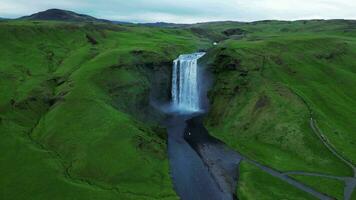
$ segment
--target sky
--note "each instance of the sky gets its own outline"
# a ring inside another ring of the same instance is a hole
[[[56,8],[69,10],[84,14],[91,15],[98,18],[120,21],[135,22],[158,22],[189,23],[230,20],[237,21],[253,21],[270,19],[287,20],[312,19],[356,19],[356,0],[58,0],[54,1],[50,0],[0,0],[0,17],[9,18],[14,18],[26,15],[52,8]]]

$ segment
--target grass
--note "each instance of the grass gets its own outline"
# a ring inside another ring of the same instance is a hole
[[[356,62],[354,58],[356,47],[355,21],[337,20],[324,21],[313,20],[292,22],[274,21],[265,21],[250,23],[224,22],[199,24],[177,28],[157,28],[129,25],[119,25],[38,21],[2,21],[0,25],[0,149],[4,154],[0,158],[0,198],[8,199],[177,199],[169,176],[165,132],[157,123],[162,116],[149,106],[150,94],[158,82],[159,98],[168,98],[171,61],[180,54],[208,48],[207,61],[216,81],[209,94],[211,108],[205,123],[211,133],[246,156],[281,171],[298,170],[344,176],[352,175],[351,169],[328,151],[309,126],[310,108],[325,137],[342,156],[354,163],[356,159],[354,147],[356,142],[353,132],[356,128],[352,120],[356,118],[355,84]],[[308,195],[272,177],[244,162],[241,167],[241,177],[238,194],[243,199],[310,199]],[[300,181],[336,197],[340,197],[340,186],[331,187],[334,183],[321,178],[301,177]],[[220,41],[217,46],[210,48],[212,41]],[[316,186],[316,181],[321,181],[324,185]]]
[[[313,188],[318,191],[322,191],[330,196],[331,196],[337,199],[341,200],[343,199],[344,187],[344,182],[338,180],[326,178],[314,177],[299,175],[292,175],[290,176],[297,180],[305,183],[309,186]]]
[[[0,101],[1,117],[1,149],[5,154],[0,161],[2,175],[0,194],[3,199],[116,199],[177,199],[170,180],[166,150],[166,142],[156,121],[145,123],[141,120],[140,109],[149,107],[149,90],[151,86],[151,75],[155,73],[153,69],[147,68],[146,63],[159,67],[170,67],[158,64],[169,62],[182,52],[188,52],[206,46],[206,42],[198,39],[186,30],[151,29],[142,27],[124,27],[113,25],[93,25],[53,22],[31,22],[15,21],[1,24],[0,33],[1,49],[0,63],[1,89]],[[88,40],[88,35],[98,43],[94,45]],[[149,118],[149,112],[141,114]]]
[[[276,200],[280,199],[297,200],[315,199],[314,197],[305,192],[295,188],[287,183],[280,180],[270,175],[256,167],[244,161],[240,165],[240,176],[237,190],[238,198],[242,200],[249,199],[257,199]]]
[[[354,146],[356,139],[353,133],[356,129],[354,122],[356,105],[354,100],[356,79],[355,75],[356,63],[354,58],[356,46],[353,36],[355,32],[354,28],[347,28],[348,24],[354,22],[340,21],[333,21],[309,22],[304,27],[303,22],[260,22],[252,24],[234,24],[234,27],[250,31],[240,39],[230,38],[222,42],[208,53],[210,59],[208,63],[215,78],[215,83],[209,94],[211,102],[211,108],[206,123],[211,133],[248,157],[281,171],[299,171],[316,172],[344,176],[352,176],[352,170],[329,151],[316,136],[309,124],[310,116],[308,107],[312,109],[313,115],[328,141],[345,158],[355,163],[355,151]],[[232,28],[232,24],[215,24],[210,24],[207,29],[218,30]],[[329,193],[340,195],[338,187],[330,188]],[[285,32],[280,30],[288,27],[295,30]],[[325,191],[325,187],[318,190]]]
[[[217,74],[216,84],[211,94],[212,102],[212,107],[208,123],[212,127],[211,131],[230,145],[253,158],[269,164],[281,170],[295,170],[318,171],[334,174],[345,175],[349,175],[351,171],[327,150],[313,133],[309,126],[309,114],[307,108],[300,99],[288,86],[279,80],[274,71],[270,72],[273,68],[269,68],[268,61],[264,59],[257,53],[267,51],[261,43],[253,44],[249,47],[232,42],[226,44],[226,50],[221,51],[219,56],[227,54],[234,56],[237,59],[241,59],[241,69],[231,71],[215,69]],[[247,76],[240,75],[247,72]],[[225,123],[219,123],[221,119]],[[218,95],[214,95],[215,90]]]

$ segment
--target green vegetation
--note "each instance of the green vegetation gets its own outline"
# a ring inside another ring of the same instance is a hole
[[[238,190],[237,192],[239,199],[243,200],[248,199],[255,199],[276,200],[283,199],[294,200],[298,200],[315,199],[314,197],[300,190],[295,188],[287,183],[280,180],[254,166],[244,161],[240,165],[240,177]]]
[[[323,144],[310,127],[310,110],[323,133],[323,137],[344,157],[354,163],[356,162],[355,151],[356,138],[353,133],[356,128],[352,120],[356,118],[356,103],[355,99],[356,91],[353,87],[356,83],[356,59],[356,41],[354,37],[356,30],[353,21],[315,21],[279,22],[273,21],[248,24],[235,24],[233,27],[247,31],[237,38],[232,37],[223,41],[215,48],[211,50],[208,63],[215,77],[215,83],[209,95],[211,102],[211,109],[206,123],[211,133],[248,157],[281,171],[299,171],[316,172],[341,176],[352,176],[352,169],[330,152]],[[222,28],[228,30],[232,28],[233,24],[205,24],[204,27],[213,32]],[[339,194],[339,188],[335,187],[330,189],[330,194]]]
[[[219,41],[218,45],[208,50],[207,62],[214,76],[215,82],[209,94],[211,108],[206,120],[206,125],[212,134],[249,158],[280,171],[303,171],[345,176],[352,176],[352,170],[326,148],[310,127],[310,111],[323,133],[323,137],[344,157],[352,163],[356,162],[355,144],[356,94],[356,38],[356,22],[341,20],[323,21],[319,20],[290,22],[268,21],[249,23],[225,22],[198,24],[176,28],[163,28],[128,25],[114,25],[97,22],[87,23],[74,23],[51,21],[0,21],[0,149],[2,153],[0,160],[0,198],[8,199],[177,199],[170,180],[166,150],[166,133],[157,123],[163,116],[149,105],[150,94],[155,94],[158,99],[168,99],[171,61],[180,54],[208,48],[213,41]],[[311,199],[308,195],[244,162],[240,168],[241,176],[237,195],[242,199]],[[342,196],[342,186],[332,180],[317,177],[295,176],[298,180],[338,199]]]
[[[290,176],[297,180],[302,182],[318,191],[323,191],[324,193],[341,200],[343,199],[344,187],[345,186],[343,181],[327,178],[322,178],[309,176],[297,175],[292,175]]]
[[[142,112],[142,109],[149,110],[149,91],[153,74],[161,68],[171,67],[161,63],[168,63],[182,52],[188,52],[204,47],[204,43],[187,31],[155,29],[140,27],[125,27],[101,24],[96,25],[52,22],[30,22],[17,21],[0,24],[0,32],[0,88],[1,92],[0,101],[0,131],[1,135],[0,148],[3,153],[0,159],[1,172],[0,191],[1,199],[161,199],[177,199],[170,180],[166,150],[165,134],[156,121],[150,120],[146,123],[143,119],[151,119],[159,115],[152,112]]]

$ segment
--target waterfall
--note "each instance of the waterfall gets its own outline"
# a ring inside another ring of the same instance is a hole
[[[198,59],[205,55],[204,51],[199,53],[187,54],[180,55],[178,58],[173,61],[172,80],[172,92],[171,90],[172,98],[172,103],[174,108],[181,111],[196,112],[200,110],[200,99],[199,101],[200,96],[198,88],[198,65],[197,63]]]

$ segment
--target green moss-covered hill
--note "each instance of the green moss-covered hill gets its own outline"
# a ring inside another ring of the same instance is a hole
[[[166,132],[157,124],[162,115],[149,105],[151,97],[163,100],[169,99],[169,88],[171,61],[180,54],[207,48],[208,66],[214,76],[214,83],[209,93],[211,108],[205,122],[211,134],[248,157],[280,171],[303,171],[342,176],[353,176],[352,169],[344,162],[331,153],[310,125],[311,116],[322,133],[322,138],[350,163],[355,163],[356,99],[356,22],[343,20],[282,22],[278,21],[266,21],[250,23],[223,22],[166,28],[98,23],[69,23],[50,21],[0,21],[0,159],[0,199],[59,199],[178,199],[173,189],[169,174],[166,152]],[[247,164],[240,167],[241,181],[237,189],[240,199],[307,199],[311,197],[285,183],[271,177]],[[343,183],[323,178],[292,175],[297,179],[319,191],[339,199],[343,196]],[[219,42],[217,46],[212,46],[213,41]]]
[[[0,24],[0,132],[1,136],[0,145],[1,154],[0,161],[0,199],[7,199],[132,199],[177,199],[170,179],[166,154],[165,130],[158,127],[157,114],[149,107],[150,89],[155,76],[167,76],[170,72],[162,73],[170,68],[170,61],[182,52],[190,52],[205,46],[203,42],[187,30],[169,30],[101,24],[76,24],[72,23],[15,21]]]

